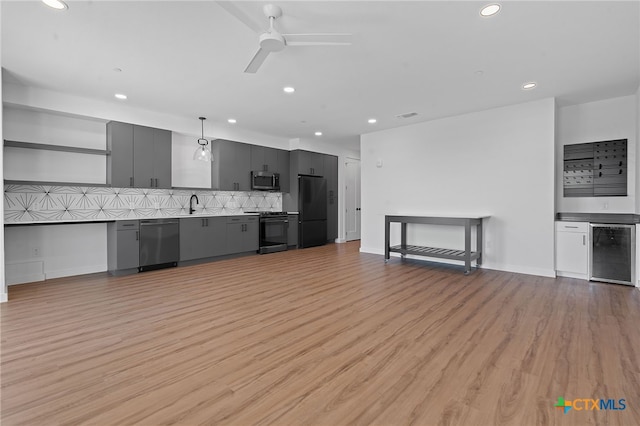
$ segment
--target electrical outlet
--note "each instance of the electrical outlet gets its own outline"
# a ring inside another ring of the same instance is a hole
[[[609,206],[607,202],[606,202],[604,203],[603,204],[603,209],[606,210],[607,210]]]
[[[36,248],[33,249],[33,255],[36,257],[40,256],[40,249],[36,247]]]

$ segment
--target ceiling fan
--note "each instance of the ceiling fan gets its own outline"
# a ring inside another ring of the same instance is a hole
[[[263,10],[265,15],[269,20],[269,28],[265,31],[231,2],[227,1],[218,1],[217,3],[225,10],[256,32],[260,34],[258,39],[260,47],[244,71],[246,73],[256,73],[267,57],[270,53],[281,51],[287,46],[349,45],[351,44],[351,34],[326,33],[316,34],[282,34],[274,28],[274,23],[276,19],[282,16],[282,8],[271,4],[264,5]]]

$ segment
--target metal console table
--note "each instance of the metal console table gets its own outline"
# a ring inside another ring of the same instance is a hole
[[[449,259],[463,261],[465,268],[465,276],[471,272],[471,261],[476,260],[477,265],[482,264],[482,223],[483,219],[489,216],[465,217],[448,217],[414,216],[385,215],[385,263],[390,259],[390,253],[400,253],[403,257],[408,254],[437,258]],[[464,236],[465,250],[460,250],[410,245],[407,244],[407,223],[418,224],[464,226]],[[401,245],[390,246],[390,224],[393,222],[401,224]],[[476,251],[471,251],[471,232],[472,226],[476,226],[477,231],[476,238]]]

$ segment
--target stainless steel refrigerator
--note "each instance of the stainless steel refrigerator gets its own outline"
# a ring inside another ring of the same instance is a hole
[[[299,248],[303,248],[324,245],[327,241],[327,192],[326,179],[318,176],[298,175],[299,190],[298,199],[299,221],[299,239],[298,244]]]

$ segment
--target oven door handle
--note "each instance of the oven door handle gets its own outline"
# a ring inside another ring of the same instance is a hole
[[[261,222],[266,223],[287,223],[289,222],[288,219],[284,219],[266,218],[261,218]]]

